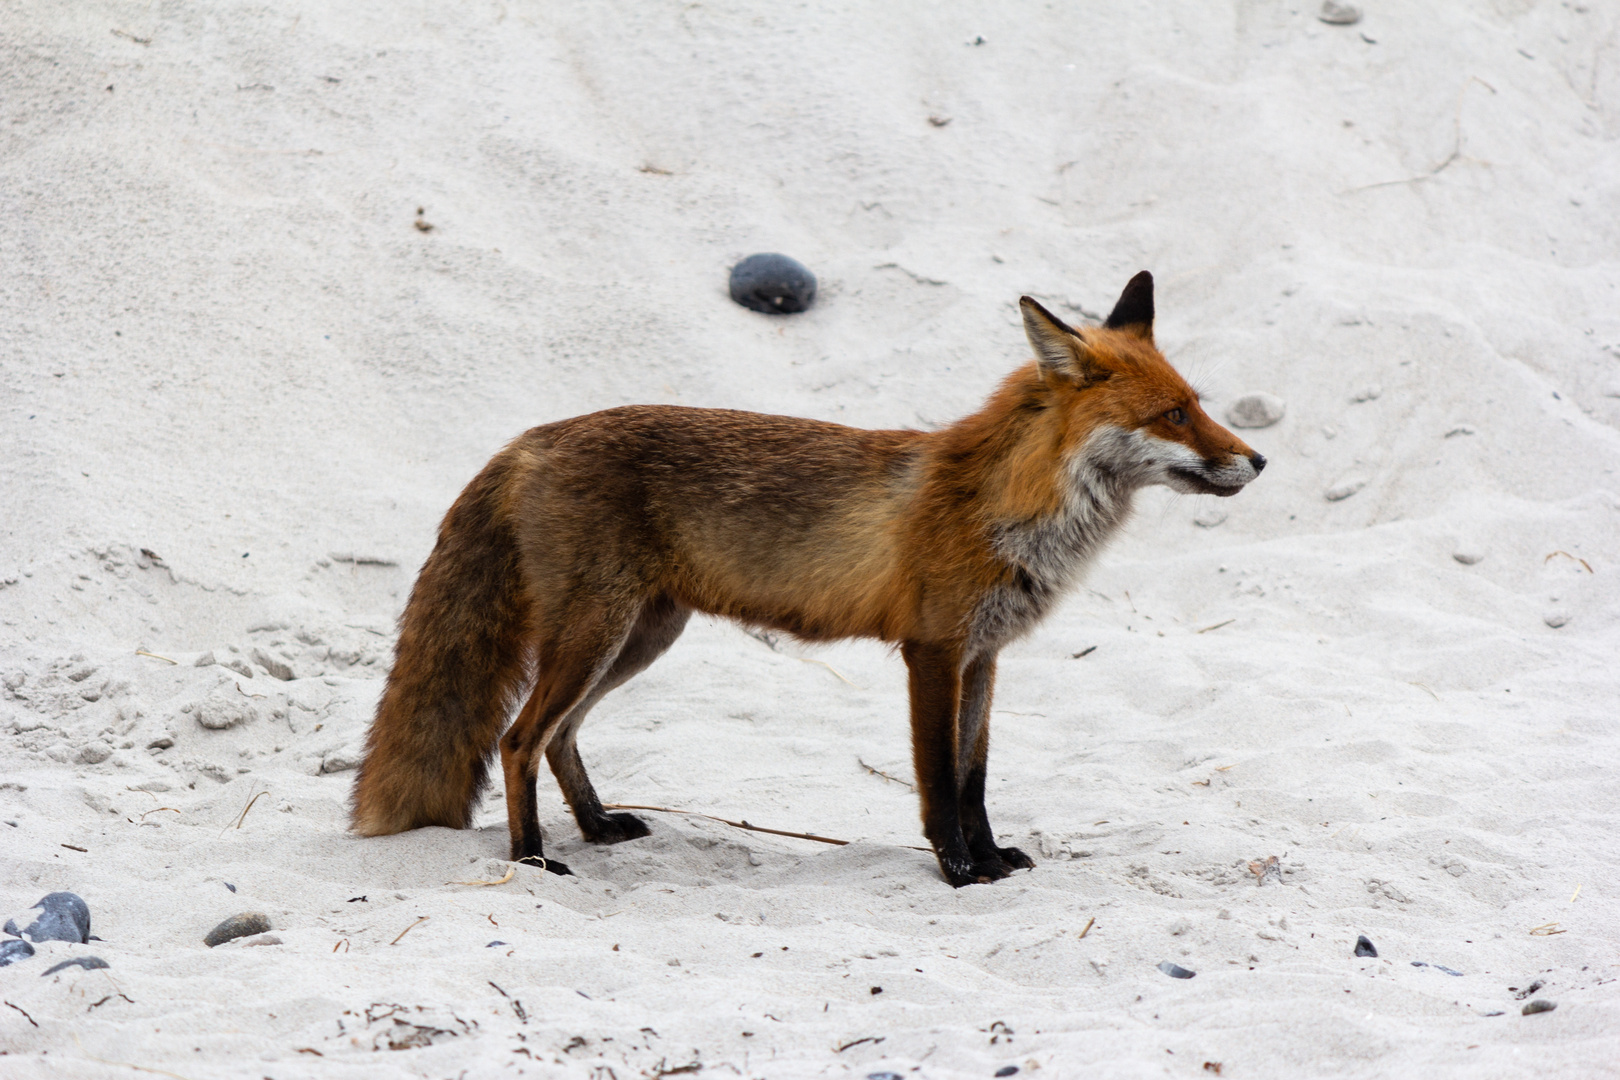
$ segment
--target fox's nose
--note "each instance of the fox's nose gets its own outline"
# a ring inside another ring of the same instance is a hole
[[[1248,459],[1257,476],[1264,469],[1267,462],[1264,456],[1258,453],[1255,453]]]

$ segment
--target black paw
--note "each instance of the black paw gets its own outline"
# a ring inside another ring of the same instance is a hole
[[[987,860],[960,860],[941,858],[940,864],[943,875],[952,887],[957,888],[972,884],[988,883],[1008,876],[1013,868],[999,859]]]
[[[521,864],[536,866],[548,872],[562,876],[574,876],[569,867],[559,861],[536,854],[514,860]]]
[[[1036,865],[1032,859],[1018,847],[999,847],[995,849],[1000,859],[1012,869],[1032,869]]]
[[[642,820],[627,812],[603,815],[588,826],[582,825],[581,830],[588,841],[601,844],[614,844],[649,835],[650,829]]]

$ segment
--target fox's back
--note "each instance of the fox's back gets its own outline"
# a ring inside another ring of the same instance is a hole
[[[864,430],[822,421],[737,411],[663,406],[634,406],[612,409],[531,429],[502,453],[516,457],[505,502],[520,519],[528,574],[546,592],[568,588],[584,576],[596,588],[643,587],[667,591],[691,607],[793,631],[806,637],[847,636],[851,611],[870,605],[874,620],[900,578],[900,523],[917,489],[921,432]],[[885,637],[882,626],[872,624],[865,632]]]

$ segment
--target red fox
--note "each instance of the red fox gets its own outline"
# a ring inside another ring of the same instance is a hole
[[[1181,492],[1232,496],[1258,475],[1266,460],[1206,415],[1195,392],[1155,348],[1153,278],[1144,271],[1130,280],[1103,327],[1070,328],[1028,296],[1019,301],[1034,359],[1008,377],[981,410],[939,431],[864,430],[808,419],[672,406],[621,407],[532,428],[499,452],[452,504],[404,610],[396,652],[355,783],[352,828],[367,837],[428,826],[467,827],[496,745],[500,746],[513,859],[569,873],[543,856],[535,784],[543,752],[586,840],[611,844],[648,834],[641,819],[604,810],[580,760],[575,735],[592,706],[664,653],[696,610],[815,642],[863,636],[897,645],[908,668],[914,766],[924,832],[950,885],[988,882],[1035,864],[1019,848],[998,846],[984,808],[990,708],[998,650],[1041,620],[1125,520],[1136,489],[1159,483]]]

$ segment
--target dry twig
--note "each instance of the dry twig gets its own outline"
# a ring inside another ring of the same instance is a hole
[[[1583,558],[1578,557],[1559,549],[1548,554],[1544,559],[1544,564],[1553,558],[1560,555],[1580,563],[1586,569],[1588,573],[1596,574],[1591,565]]]
[[[914,792],[917,788],[912,784],[894,776],[884,771],[871,766],[858,757],[858,764],[869,773],[894,783],[899,784]]]
[[[429,916],[419,916],[416,921],[406,927],[394,940],[390,942],[390,945],[395,945],[414,928],[421,923],[428,920]]]

